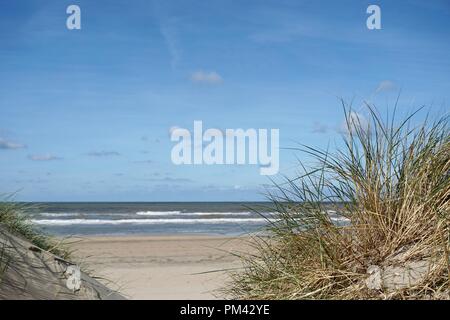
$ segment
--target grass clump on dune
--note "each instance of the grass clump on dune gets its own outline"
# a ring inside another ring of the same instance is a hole
[[[269,236],[255,239],[256,254],[243,257],[244,270],[232,275],[233,279],[228,291],[234,298],[264,299],[448,299],[450,291],[450,233],[449,229],[450,217],[449,207],[450,147],[448,115],[431,124],[426,121],[420,125],[413,127],[414,114],[401,122],[394,121],[395,112],[390,120],[383,121],[374,108],[368,105],[370,117],[368,121],[357,116],[344,104],[347,131],[344,135],[344,147],[332,152],[306,147],[305,151],[315,159],[315,168],[302,166],[305,173],[295,179],[286,179],[285,183],[277,185],[277,191],[269,197],[279,212],[279,219],[270,222]]]
[[[72,299],[124,299],[117,291],[113,291],[97,280],[114,284],[106,279],[93,276],[87,270],[87,265],[70,261],[72,255],[68,243],[46,234],[41,230],[34,226],[30,220],[30,213],[40,209],[32,205],[18,204],[10,201],[0,202],[0,299]],[[81,269],[79,281],[80,285],[76,290],[68,284],[74,284],[73,273],[69,272],[69,266],[77,266]]]
[[[0,286],[2,281],[3,275],[5,272],[9,264],[10,258],[7,251],[6,245],[0,241]]]
[[[69,251],[62,242],[44,233],[33,225],[25,213],[26,209],[30,209],[29,206],[20,204],[10,201],[2,201],[0,204],[0,240],[5,237],[4,232],[6,231],[24,238],[30,241],[33,245],[58,256],[64,259],[68,259],[70,255]]]
[[[32,208],[28,205],[20,204],[7,200],[0,202],[0,286],[4,275],[9,269],[15,269],[17,262],[17,254],[10,254],[17,249],[11,241],[11,234],[29,241],[33,245],[40,249],[48,252],[66,260],[70,258],[71,253],[65,244],[53,237],[46,234],[34,226],[29,219],[25,212],[26,210]]]

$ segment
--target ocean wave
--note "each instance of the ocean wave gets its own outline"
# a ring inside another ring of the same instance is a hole
[[[129,217],[134,215],[134,212],[128,212],[130,213],[122,212],[118,213],[112,212],[113,213],[103,212],[66,212],[50,213],[45,212],[41,213],[33,214],[33,217],[46,217],[50,218],[67,217],[78,217],[82,218],[85,216],[93,217],[98,216],[103,216],[122,217]]]
[[[36,219],[30,220],[34,223],[40,225],[66,226],[71,225],[109,225],[132,224],[190,224],[201,223],[206,224],[233,223],[263,223],[268,220],[261,218],[213,218],[211,219],[119,219],[115,220],[91,219]]]
[[[140,211],[135,213],[135,214],[141,216],[153,216],[170,215],[178,215],[183,213],[180,211]]]
[[[135,213],[137,214],[135,215],[144,216],[168,216],[172,215],[187,216],[206,216],[221,215],[225,216],[229,215],[236,216],[247,216],[252,215],[252,212],[195,212],[173,211],[140,211]]]
[[[81,214],[77,213],[51,213],[43,212],[36,215],[47,217],[64,217],[77,216]]]

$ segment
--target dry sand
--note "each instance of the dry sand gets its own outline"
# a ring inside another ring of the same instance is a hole
[[[219,270],[240,268],[241,264],[238,258],[230,254],[230,252],[244,252],[249,250],[244,238],[219,237],[207,236],[120,236],[116,237],[105,237],[85,238],[72,245],[76,250],[75,255],[83,260],[95,274],[107,278],[119,286],[119,291],[130,299],[206,299],[225,298],[216,290],[223,287],[228,279],[226,271],[212,272]]]

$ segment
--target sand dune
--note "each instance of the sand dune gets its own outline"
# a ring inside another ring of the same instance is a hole
[[[32,244],[27,240],[17,235],[12,234],[0,225],[0,249],[2,249],[3,261],[6,265],[2,266],[0,281],[0,300],[6,299],[21,300],[72,300],[123,299],[123,297],[110,289],[82,271],[80,275],[80,285],[77,289],[72,291],[68,285],[69,277],[68,270],[74,264],[37,247]]]

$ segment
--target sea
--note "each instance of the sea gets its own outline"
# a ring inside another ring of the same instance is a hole
[[[36,226],[48,234],[60,236],[109,235],[164,235],[181,234],[230,235],[234,236],[263,231],[268,222],[266,218],[274,212],[269,203],[259,202],[155,202],[148,203],[138,202],[89,202],[59,203],[35,203],[26,209],[26,214]]]

